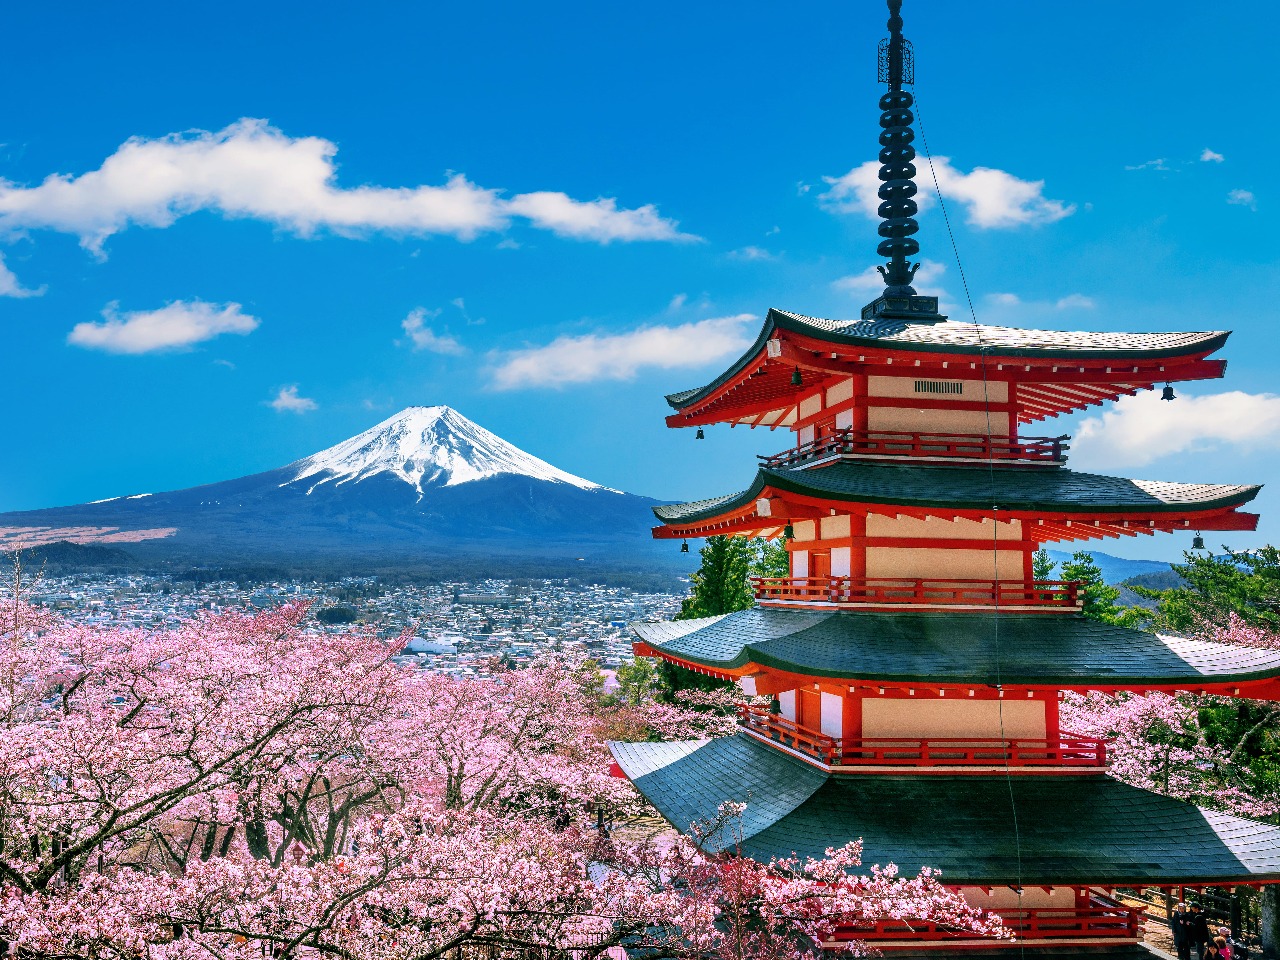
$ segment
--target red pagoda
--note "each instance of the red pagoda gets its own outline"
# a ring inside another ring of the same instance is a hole
[[[1229,333],[1070,333],[958,323],[938,314],[938,300],[913,290],[916,220],[911,50],[901,31],[900,0],[889,0],[891,37],[881,42],[880,233],[885,289],[855,320],[828,320],[772,309],[754,345],[710,384],[669,396],[672,428],[726,423],[793,430],[794,447],[762,458],[754,478],[741,493],[659,508],[655,537],[676,540],[714,535],[785,538],[790,576],[755,580],[755,608],[712,618],[636,625],[635,652],[740,684],[747,693],[774,698],[774,708],[745,711],[737,735],[699,742],[612,744],[619,767],[677,830],[711,818],[723,801],[746,802],[739,849],[754,858],[809,856],[862,837],[865,863],[896,863],[906,874],[931,865],[971,903],[1000,912],[1016,939],[986,942],[922,924],[883,923],[849,933],[887,951],[926,952],[1009,947],[1130,952],[1142,938],[1139,914],[1114,898],[1115,887],[1227,886],[1280,882],[1280,829],[1131,787],[1109,776],[1106,743],[1060,729],[1059,703],[1064,691],[1196,692],[1280,700],[1280,653],[1127,630],[1083,617],[1077,583],[1033,580],[1033,554],[1043,544],[1174,531],[1253,531],[1258,516],[1242,511],[1260,487],[1139,481],[1070,471],[1066,437],[1023,436],[1022,426],[1160,386],[1172,400],[1174,382],[1222,378],[1226,361],[1212,358]]]

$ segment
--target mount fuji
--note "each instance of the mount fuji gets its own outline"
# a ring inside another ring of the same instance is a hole
[[[552,574],[591,567],[673,569],[672,545],[654,543],[649,536],[654,500],[605,487],[562,470],[518,448],[447,406],[411,407],[349,439],[277,469],[237,479],[171,492],[125,496],[79,505],[0,514],[0,551],[62,542],[111,545],[146,563],[251,567],[265,565],[355,573],[391,568],[456,569],[470,573],[509,573],[514,561],[531,575],[537,558],[552,564]]]

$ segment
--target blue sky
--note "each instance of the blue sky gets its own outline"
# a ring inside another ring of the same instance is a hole
[[[715,428],[704,443],[664,427],[664,393],[703,383],[735,357],[769,306],[847,318],[874,294],[860,278],[875,261],[875,228],[858,201],[856,169],[876,154],[875,44],[885,33],[883,4],[764,4],[259,4],[10,5],[4,12],[10,92],[0,124],[0,372],[13,413],[0,482],[0,511],[195,485],[275,467],[351,435],[410,404],[447,403],[530,452],[594,481],[665,499],[697,498],[742,488],[758,454],[786,447],[784,435]],[[1027,432],[1080,433],[1078,466],[1153,479],[1268,483],[1278,463],[1276,198],[1269,166],[1280,130],[1269,98],[1277,13],[1264,3],[953,3],[907,0],[904,13],[917,58],[917,92],[981,322],[1096,330],[1233,329],[1226,381],[1187,385],[1174,405],[1141,400]],[[921,214],[924,271],[959,316],[960,281],[936,207]],[[1258,536],[1209,537],[1241,547],[1279,539],[1280,501],[1265,490]],[[1189,537],[1101,545],[1130,556],[1175,557]]]

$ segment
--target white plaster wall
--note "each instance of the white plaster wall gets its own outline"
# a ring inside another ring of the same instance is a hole
[[[832,737],[841,737],[843,729],[843,697],[822,691],[821,696],[821,732]]]
[[[851,429],[853,425],[853,410],[842,410],[836,414],[835,421],[836,428],[842,430],[847,429]]]
[[[816,525],[814,520],[803,520],[797,521],[793,524],[794,538],[798,541],[811,541],[817,539],[816,534]]]
[[[1039,887],[1025,887],[1020,898],[1018,892],[1006,886],[992,888],[988,891],[975,887],[961,887],[959,891],[966,902],[975,907],[992,910],[1007,909],[1037,909],[1056,908],[1069,909],[1075,907],[1075,891],[1069,887],[1054,887],[1047,891]]]
[[[816,393],[805,398],[799,403],[798,416],[800,420],[813,415],[821,411],[822,407],[822,393]]]
[[[849,576],[851,571],[851,549],[847,547],[831,548],[831,573],[833,577]]]
[[[981,402],[985,399],[991,402],[1003,403],[1008,401],[1008,384],[1004,381],[995,380],[984,382],[980,377],[968,379],[962,376],[912,376],[898,377],[868,376],[868,392],[870,396],[905,398],[918,397],[943,398],[950,397],[968,402]],[[914,391],[916,379],[947,382],[961,382],[963,392],[959,395],[918,394]]]
[[[814,438],[814,427],[810,425],[801,428],[798,432],[798,439],[800,444],[806,444],[811,442]]]
[[[851,528],[849,515],[831,517],[822,518],[820,524],[821,538],[825,540],[849,537]]]
[[[853,397],[853,383],[852,379],[847,379],[836,384],[828,388],[826,394],[826,405],[829,407],[850,399]]]
[[[918,698],[863,699],[863,737],[899,737],[916,739],[970,737],[986,739],[1015,738],[1043,739],[1046,735],[1045,702],[1040,700],[981,700],[941,698],[922,689]]]
[[[867,517],[866,533],[870,537],[893,537],[936,538],[993,541],[992,521],[985,522],[967,519],[949,520],[938,518],[924,520],[908,517],[894,517],[872,514]],[[995,539],[1002,541],[1017,541],[1022,539],[1022,525],[1020,520],[998,521]]]
[[[778,696],[781,715],[790,720],[796,721],[796,692],[793,690],[781,692]]]
[[[808,551],[791,551],[791,575],[795,578],[802,578],[807,577],[809,568],[808,563],[809,558]]]
[[[1009,431],[1008,413],[999,411],[991,411],[988,429],[988,414],[981,410],[920,409],[872,406],[868,410],[868,429],[872,431],[974,435],[1007,436]],[[931,399],[946,399],[944,396]]]
[[[890,579],[894,578],[944,580],[953,579],[976,580],[1023,580],[1023,552],[1014,550],[995,551],[997,562],[993,564],[992,551],[973,549],[954,550],[930,548],[926,549],[890,547],[867,548],[866,574],[869,579]]]

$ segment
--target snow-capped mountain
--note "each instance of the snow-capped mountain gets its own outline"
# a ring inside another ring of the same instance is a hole
[[[288,466],[285,470],[296,470],[296,475],[283,485],[306,482],[308,495],[324,483],[342,484],[384,474],[403,480],[420,495],[426,486],[453,486],[509,473],[572,486],[585,490],[610,490],[600,485],[568,473],[525,452],[447,406],[413,406],[351,438]]]
[[[209,565],[269,563],[290,567],[318,566],[330,572],[379,568],[482,569],[501,576],[505,559],[518,558],[522,575],[537,575],[532,557],[551,558],[562,565],[546,575],[566,576],[565,562],[635,567],[672,564],[678,559],[669,543],[655,544],[649,536],[654,500],[614,490],[566,472],[512,445],[447,406],[409,408],[355,436],[275,470],[184,490],[113,498],[80,505],[0,515],[0,551],[61,541],[121,545],[128,553],[153,560]]]

